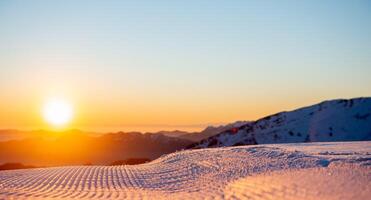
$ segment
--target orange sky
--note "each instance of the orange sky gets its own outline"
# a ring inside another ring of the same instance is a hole
[[[95,131],[116,131],[120,130],[129,131],[133,130],[146,131],[171,130],[178,129],[192,131],[202,129],[208,125],[213,125],[227,123],[239,120],[254,120],[269,114],[285,110],[289,110],[319,102],[328,98],[337,98],[336,94],[323,94],[323,96],[313,97],[310,94],[286,99],[284,90],[282,94],[272,94],[272,98],[265,98],[265,94],[256,95],[253,97],[244,97],[231,91],[225,91],[226,95],[214,96],[206,94],[202,96],[168,95],[163,97],[159,95],[132,97],[125,95],[125,92],[111,93],[105,93],[104,90],[95,90],[89,92],[90,88],[82,88],[83,84],[66,90],[70,92],[46,92],[50,85],[46,84],[38,91],[36,87],[32,90],[22,90],[12,95],[1,95],[2,102],[0,105],[0,123],[2,128],[16,128],[25,129],[42,128],[49,129],[53,127],[46,123],[42,116],[42,108],[48,98],[53,96],[60,97],[68,101],[73,105],[75,114],[71,123],[64,128],[76,128]]]
[[[74,105],[76,115],[66,128],[78,128],[92,130],[135,130],[150,131],[164,129],[198,130],[210,124],[228,123],[238,120],[254,120],[269,114],[313,104],[329,99],[371,96],[371,34],[369,2],[325,2],[318,4],[311,1],[296,3],[249,1],[226,1],[210,2],[190,1],[186,3],[178,1],[162,2],[117,1],[113,2],[100,1],[78,2],[39,1],[35,2],[13,1],[0,1],[0,128],[51,128],[42,117],[42,108],[48,98],[60,95]]]

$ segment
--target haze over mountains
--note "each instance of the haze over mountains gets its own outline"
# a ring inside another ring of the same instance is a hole
[[[181,137],[179,138],[186,139],[192,141],[200,141],[209,137],[213,136],[222,132],[228,130],[232,128],[238,127],[245,124],[250,123],[247,121],[238,121],[224,125],[216,126],[209,126],[207,127],[202,131],[198,133],[190,133],[178,136]]]
[[[187,148],[201,148],[261,144],[330,141],[344,141],[371,140],[371,98],[356,98],[347,100],[343,99],[327,101],[314,105],[287,112],[283,112],[265,117],[256,121],[240,121],[217,127],[210,126],[199,132],[191,133],[179,130],[173,131],[162,131],[154,133],[126,132],[109,133],[105,134],[84,132],[77,130],[71,130],[63,132],[56,132],[41,130],[34,131],[0,130],[0,163],[16,162],[28,165],[44,166],[94,164],[106,165],[119,160],[135,158],[154,159],[166,154]]]
[[[93,164],[98,165],[108,165],[113,162],[133,158],[137,158],[154,159],[162,155],[183,149],[192,142],[178,138],[169,137],[159,134],[123,133],[113,133],[96,136],[92,136],[82,132],[76,131],[69,131],[54,137],[36,137],[18,140],[4,141],[0,143],[0,163],[20,163],[29,165],[44,166],[71,165]]]
[[[163,135],[169,137],[175,137],[195,142],[197,142],[201,140],[212,136],[220,133],[229,129],[240,126],[247,123],[249,121],[238,121],[224,125],[214,126],[208,126],[203,130],[199,132],[191,132],[179,130],[168,131],[148,132],[133,131],[125,132],[122,131],[118,132],[109,132],[112,133],[122,133],[120,134],[128,133],[133,134],[137,133],[142,134],[158,134]],[[19,140],[30,138],[45,138],[49,139],[58,137],[58,136],[70,133],[79,133],[88,135],[93,136],[98,136],[103,135],[108,133],[96,132],[89,132],[76,129],[61,131],[36,130],[27,131],[12,129],[4,129],[0,131],[0,141]]]
[[[78,130],[58,131],[36,130],[31,131],[11,130],[0,130],[0,164],[5,163],[15,163],[40,166],[71,165],[92,164],[107,165],[119,161],[129,159],[154,159],[162,155],[177,151],[185,148],[194,142],[198,142],[202,139],[215,135],[223,131],[241,124],[243,122],[236,122],[227,125],[214,127],[210,126],[200,132],[196,132],[192,133],[178,130],[172,131],[162,131],[150,133],[132,132],[101,133],[87,132]]]

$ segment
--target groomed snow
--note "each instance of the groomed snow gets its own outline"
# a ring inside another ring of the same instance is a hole
[[[338,142],[336,143],[312,143],[244,146],[183,151],[164,156],[150,163],[134,166],[76,166],[4,171],[0,171],[0,199],[73,199],[214,199],[365,199],[371,196],[371,142]]]

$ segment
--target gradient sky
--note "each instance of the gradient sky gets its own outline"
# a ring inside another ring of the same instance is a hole
[[[77,113],[70,128],[96,129],[100,128],[115,129],[197,129],[206,125],[243,120],[252,120],[284,110],[288,110],[334,98],[348,98],[371,95],[371,1],[312,0],[308,1],[220,1],[216,0],[160,1],[28,1],[0,0],[0,128],[45,128],[40,112],[43,103],[49,96],[63,96],[74,104]]]

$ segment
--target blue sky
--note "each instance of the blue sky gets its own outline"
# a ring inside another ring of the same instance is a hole
[[[102,122],[102,126],[145,124],[200,124],[255,119],[274,112],[305,105],[332,98],[346,98],[371,95],[371,1],[187,1],[15,1],[1,0],[0,5],[0,85],[4,107],[17,107],[9,113],[35,105],[27,104],[22,107],[22,102],[13,102],[14,98],[20,99],[25,98],[36,103],[50,93],[60,93],[71,96],[86,105],[86,109],[106,110],[117,117],[124,115],[131,119],[117,120],[113,123]],[[25,119],[18,122],[2,120],[2,126],[9,124],[25,125],[32,123]],[[82,123],[87,126],[103,120],[96,119]],[[136,117],[132,107],[139,109],[142,114]],[[156,117],[158,112],[162,112],[164,116]],[[92,115],[97,113],[87,112]]]

